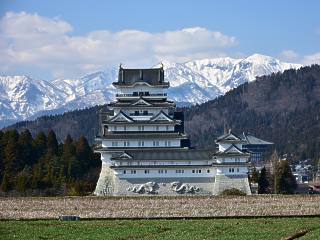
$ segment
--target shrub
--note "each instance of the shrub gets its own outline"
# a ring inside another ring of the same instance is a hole
[[[232,189],[226,189],[220,193],[220,195],[225,196],[244,196],[247,194],[245,193],[244,192],[240,190],[235,188],[230,188]]]

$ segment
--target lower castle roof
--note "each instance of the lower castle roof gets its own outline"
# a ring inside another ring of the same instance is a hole
[[[151,139],[149,138],[155,139],[162,138],[175,139],[173,138],[183,139],[187,138],[187,135],[175,132],[164,132],[166,133],[157,132],[145,133],[143,132],[133,133],[128,132],[124,134],[118,133],[111,133],[100,137],[96,139],[98,140],[103,139],[107,140],[108,139]]]
[[[206,150],[184,149],[155,149],[145,150],[141,151],[141,149],[139,150],[130,150],[120,151],[112,154],[112,160],[122,160],[126,159],[135,160],[151,160],[149,161],[156,160],[183,160],[187,161],[196,160],[210,160],[212,159],[213,151]],[[124,153],[129,157],[125,158],[123,156]]]

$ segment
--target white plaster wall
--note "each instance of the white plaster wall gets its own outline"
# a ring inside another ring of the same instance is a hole
[[[131,173],[131,169],[125,169],[126,171],[125,175],[123,172],[124,169],[115,170],[115,175],[120,178],[176,178],[178,179],[183,177],[198,178],[202,178],[213,177],[217,174],[214,168],[194,168],[194,170],[199,169],[197,170],[202,169],[201,173],[192,173],[192,169],[188,168],[167,169],[167,173],[159,173],[159,170],[165,170],[165,168],[160,168],[158,169],[148,169],[150,173],[145,173],[145,169],[135,169],[136,173]],[[185,172],[181,173],[176,173],[176,170],[182,170]],[[209,174],[206,170],[210,170]]]
[[[148,166],[158,166],[160,167],[166,165],[174,166],[179,165],[209,165],[208,161],[198,161],[200,160],[194,161],[185,161],[181,160],[163,161],[133,161],[129,159],[129,160],[114,161],[114,164],[117,166],[137,166],[141,165]]]
[[[217,167],[217,175],[240,175],[247,174],[248,170],[248,168],[246,167],[241,166],[237,167],[233,167],[231,166],[229,167]],[[234,168],[234,172],[233,173],[231,172],[230,174],[229,169],[230,168]],[[239,169],[239,172],[237,172],[237,169]]]
[[[246,162],[247,160],[247,158],[245,157],[218,157],[217,160],[218,163],[229,163]]]
[[[174,131],[174,127],[173,123],[172,125],[151,125],[147,124],[149,125],[141,125],[139,126],[143,126],[143,130],[141,129],[136,125],[115,125],[109,126],[108,131],[109,132],[125,131],[129,132],[134,131],[142,131],[140,132],[146,131]],[[156,127],[158,127],[158,130],[157,129]],[[166,127],[168,127],[168,130],[167,129]],[[116,126],[116,130],[115,128]]]
[[[224,151],[229,148],[232,144],[224,143],[220,143],[218,144],[219,146],[219,151],[222,151],[220,152]],[[241,151],[242,149],[242,144],[235,144],[235,146],[239,148]]]
[[[112,146],[112,142],[118,142],[117,148],[118,147],[139,147],[143,148],[143,147],[180,147],[180,140],[178,139],[158,139],[154,138],[153,140],[137,139],[133,140],[104,140],[102,142],[102,147],[114,147],[116,146]],[[154,146],[153,143],[153,141],[158,141],[159,143],[159,145],[158,146]],[[139,146],[138,142],[140,141],[142,141],[144,142],[144,146]],[[125,141],[128,142],[129,142],[129,146],[125,146],[124,143]],[[167,146],[165,145],[165,141],[167,141]],[[170,142],[170,146],[169,145],[169,140]]]
[[[137,85],[134,87],[127,87],[129,88],[123,87],[119,88],[118,92],[116,93],[123,94],[132,94],[134,92],[148,92],[154,94],[160,93],[162,94],[166,92],[166,89],[154,87],[150,87],[145,85]]]

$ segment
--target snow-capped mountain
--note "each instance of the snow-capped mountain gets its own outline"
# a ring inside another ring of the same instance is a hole
[[[78,109],[106,103],[114,98],[115,90],[111,82],[116,81],[118,69],[114,67],[104,72],[100,71],[85,76],[77,79],[57,79],[49,82],[42,80],[32,78],[28,76],[0,76],[0,128],[14,122],[33,118],[50,113],[50,114],[61,113],[70,110]],[[170,82],[170,86],[168,93],[169,97],[179,103],[199,104],[217,97],[245,82],[254,80],[256,76],[268,75],[274,72],[283,71],[290,68],[298,68],[302,65],[282,62],[277,59],[263,55],[255,54],[243,59],[223,58],[205,59],[192,61],[184,63],[175,63],[166,61],[162,62],[165,69],[165,79]]]

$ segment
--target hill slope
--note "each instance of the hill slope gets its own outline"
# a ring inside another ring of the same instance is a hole
[[[254,82],[244,84],[216,99],[200,105],[182,109],[186,114],[186,131],[190,136],[192,143],[200,147],[209,148],[213,146],[214,140],[217,136],[223,133],[224,128],[230,128],[239,133],[243,131],[251,133],[266,140],[273,141],[281,152],[293,153],[297,157],[309,157],[314,158],[319,156],[320,140],[320,65],[316,65],[309,67],[305,67],[298,70],[288,70],[281,73],[260,77]],[[83,110],[70,112],[54,117],[44,117],[32,122],[22,122],[9,127],[19,129],[28,128],[33,132],[42,130],[47,131],[51,128],[55,131],[60,139],[64,138],[69,131],[76,139],[82,134],[93,140],[94,132],[93,128],[98,129],[98,121],[97,112],[100,107],[96,107]]]
[[[310,67],[305,67],[298,70],[288,70],[283,73],[272,74],[269,76],[260,77],[255,81],[251,83],[246,83],[239,87],[229,92],[224,96],[217,99],[186,110],[187,114],[186,128],[193,142],[202,147],[210,147],[213,143],[215,137],[222,133],[224,128],[231,128],[240,134],[242,131],[247,132],[267,140],[273,141],[281,152],[292,153],[299,157],[308,157],[312,158],[319,157],[320,143],[320,65],[315,65]]]

